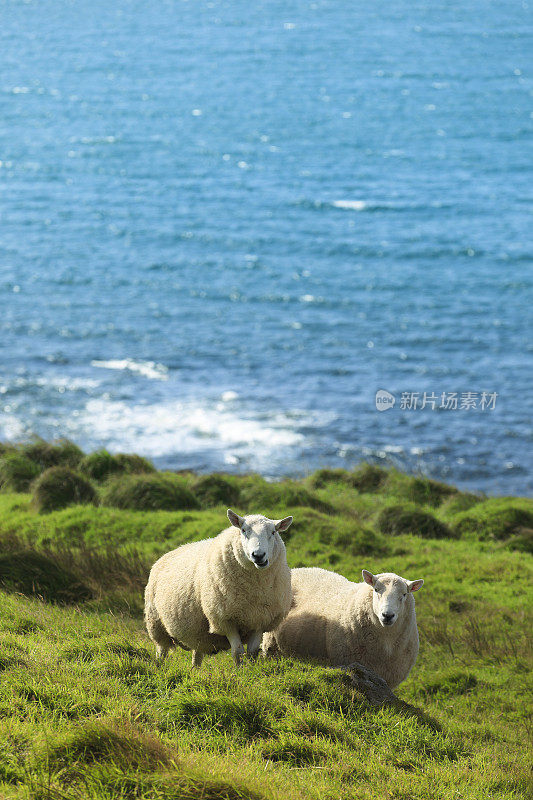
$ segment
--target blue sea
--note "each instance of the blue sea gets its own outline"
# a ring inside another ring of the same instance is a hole
[[[322,465],[348,466],[368,460],[434,476],[467,488],[498,494],[531,492],[533,247],[532,190],[532,7],[516,0],[375,0],[361,3],[344,0],[188,0],[0,0],[0,439],[67,436],[84,447],[144,453],[160,467],[302,475]],[[376,409],[376,391],[392,394],[383,410]]]

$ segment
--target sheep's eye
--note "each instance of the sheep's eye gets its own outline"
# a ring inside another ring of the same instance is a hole
[[[403,596],[404,599],[407,595],[407,593],[404,593]]]

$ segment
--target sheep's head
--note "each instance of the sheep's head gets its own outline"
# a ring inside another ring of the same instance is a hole
[[[265,569],[276,559],[283,546],[279,533],[287,530],[294,519],[290,516],[279,520],[273,520],[261,515],[249,515],[242,517],[228,508],[227,515],[232,525],[240,530],[241,544],[245,556],[257,569]]]
[[[363,568],[362,572],[363,580],[373,588],[372,599],[373,611],[382,626],[391,626],[401,617],[407,604],[410,593],[418,591],[424,583],[423,579],[408,581],[393,573],[385,573],[374,575]]]

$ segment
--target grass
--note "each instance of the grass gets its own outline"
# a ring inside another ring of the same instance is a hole
[[[146,459],[134,454],[121,454],[113,455],[104,449],[89,454],[82,459],[79,467],[80,471],[92,479],[99,482],[104,481],[112,475],[123,473],[150,473],[155,471],[154,466]]]
[[[122,509],[133,509],[138,511],[190,509],[198,507],[198,502],[183,480],[172,474],[133,474],[113,479],[102,492],[102,502],[106,505]]]
[[[95,504],[98,498],[97,493],[90,482],[81,475],[64,466],[55,466],[45,470],[35,481],[33,492],[33,504],[40,513],[48,513],[75,504]]]
[[[16,452],[6,452],[0,459],[0,490],[7,491],[21,492],[28,491],[31,484],[35,477],[39,475],[39,469],[38,465],[22,453]]]
[[[39,438],[36,438],[28,443],[22,445],[18,448],[25,456],[37,464],[41,470],[56,466],[63,466],[75,469],[79,464],[84,454],[78,446],[66,439],[60,440],[54,444],[45,441]]]
[[[67,568],[58,564],[56,559],[49,558],[42,554],[31,550],[21,550],[0,555],[0,586],[6,590],[30,596],[38,596],[50,602],[82,602],[89,599],[92,595],[90,589],[86,586]]]
[[[76,467],[92,487],[99,505],[75,504],[39,515],[30,491],[14,493],[3,485],[0,501],[0,797],[9,800],[128,800],[141,797],[150,800],[300,800],[304,798],[406,800],[514,800],[528,797],[531,721],[531,639],[532,560],[523,544],[531,540],[533,502],[518,498],[489,498],[463,493],[428,479],[364,465],[352,471],[321,470],[303,480],[269,484],[259,476],[207,476],[110,470],[91,473],[80,460]],[[332,568],[357,581],[362,567],[427,580],[416,600],[422,650],[410,678],[398,689],[401,704],[373,709],[337,671],[287,660],[247,662],[237,671],[227,652],[205,660],[201,670],[191,672],[188,654],[179,650],[159,668],[142,623],[142,591],[151,562],[159,555],[183,542],[214,535],[226,524],[225,509],[230,504],[240,513],[264,512],[273,517],[295,515],[287,540],[289,564]],[[175,492],[170,509],[161,485]],[[24,455],[19,448],[5,448],[2,456]],[[33,478],[50,468],[41,458]],[[152,480],[150,493],[135,493]]]

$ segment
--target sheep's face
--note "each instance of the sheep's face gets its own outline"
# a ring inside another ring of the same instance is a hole
[[[392,626],[402,615],[407,605],[410,593],[418,591],[424,582],[421,578],[414,581],[408,581],[393,573],[385,573],[374,575],[366,570],[362,570],[363,580],[373,588],[372,599],[373,611],[382,626]]]
[[[252,563],[257,569],[266,569],[277,557],[283,546],[279,533],[287,530],[292,522],[292,516],[279,520],[272,520],[261,515],[249,515],[242,517],[238,515],[229,508],[227,514],[232,525],[239,528],[243,553],[248,561]]]

